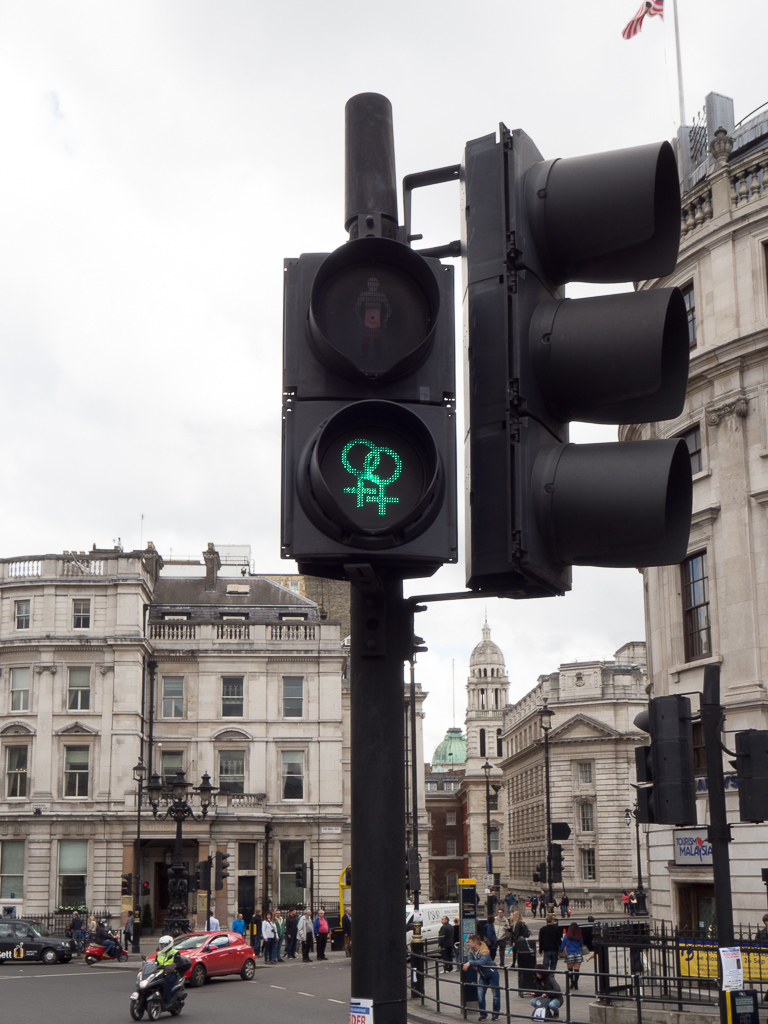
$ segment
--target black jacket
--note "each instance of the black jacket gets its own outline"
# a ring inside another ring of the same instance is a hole
[[[441,925],[438,938],[439,946],[444,949],[451,948],[453,947],[453,926],[448,922]]]
[[[347,935],[351,936],[351,917],[345,913],[342,917],[341,923],[342,925],[342,931],[343,935]]]
[[[548,924],[541,928],[538,935],[538,946],[541,953],[546,952],[559,951],[562,935],[562,930],[560,926],[556,924]]]

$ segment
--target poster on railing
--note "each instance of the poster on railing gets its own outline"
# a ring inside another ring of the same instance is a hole
[[[721,947],[719,951],[722,967],[722,982],[721,986],[723,991],[742,989],[744,980],[741,951],[739,947]]]

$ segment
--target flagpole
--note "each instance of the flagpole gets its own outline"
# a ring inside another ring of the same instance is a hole
[[[677,8],[677,4],[676,0],[671,0],[673,11],[676,46],[677,78],[678,88],[679,110],[680,125],[681,129],[685,124],[685,118],[684,95],[682,71],[681,52],[680,37]]]

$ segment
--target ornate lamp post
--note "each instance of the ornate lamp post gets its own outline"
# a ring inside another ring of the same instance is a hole
[[[544,736],[545,774],[546,822],[546,852],[548,899],[548,913],[554,913],[554,902],[552,880],[552,854],[550,772],[549,747],[548,736],[552,726],[552,719],[554,712],[548,705],[545,697],[543,707],[537,711],[540,718],[540,726]]]
[[[155,819],[170,818],[176,822],[176,832],[174,854],[169,877],[169,907],[164,929],[170,934],[176,936],[190,930],[188,915],[188,876],[182,860],[182,823],[189,818],[199,821],[207,816],[214,790],[207,772],[203,775],[201,785],[194,790],[199,794],[201,811],[196,815],[186,798],[191,783],[186,782],[184,769],[179,769],[165,788],[158,773],[154,772],[146,788]],[[161,794],[166,787],[170,792],[171,802],[164,812],[158,813]]]
[[[641,861],[640,824],[637,817],[637,803],[635,803],[634,809],[626,808],[624,820],[626,825],[630,827],[633,817],[635,821],[636,839],[638,884],[635,892],[637,904],[636,916],[648,916],[646,900],[646,895],[644,891],[643,885]]]
[[[133,769],[133,777],[138,785],[137,816],[137,835],[136,839],[134,876],[135,886],[134,915],[132,947],[134,952],[140,952],[141,924],[141,812],[143,797],[143,786],[149,770],[140,758],[138,762]]]
[[[486,846],[487,850],[486,863],[486,870],[489,875],[493,876],[493,869],[491,835],[491,822],[490,818],[491,802],[491,798],[490,791],[492,787],[497,795],[502,786],[494,784],[491,788],[490,779],[490,773],[493,767],[487,759],[481,770],[485,771],[486,789]],[[491,891],[487,903],[487,910],[489,915],[493,913],[493,883],[491,883]]]

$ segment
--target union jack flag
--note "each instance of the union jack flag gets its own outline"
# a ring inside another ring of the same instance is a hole
[[[663,0],[644,0],[643,4],[631,21],[626,26],[622,32],[623,39],[630,39],[636,35],[640,30],[644,19],[646,15],[663,17]]]

